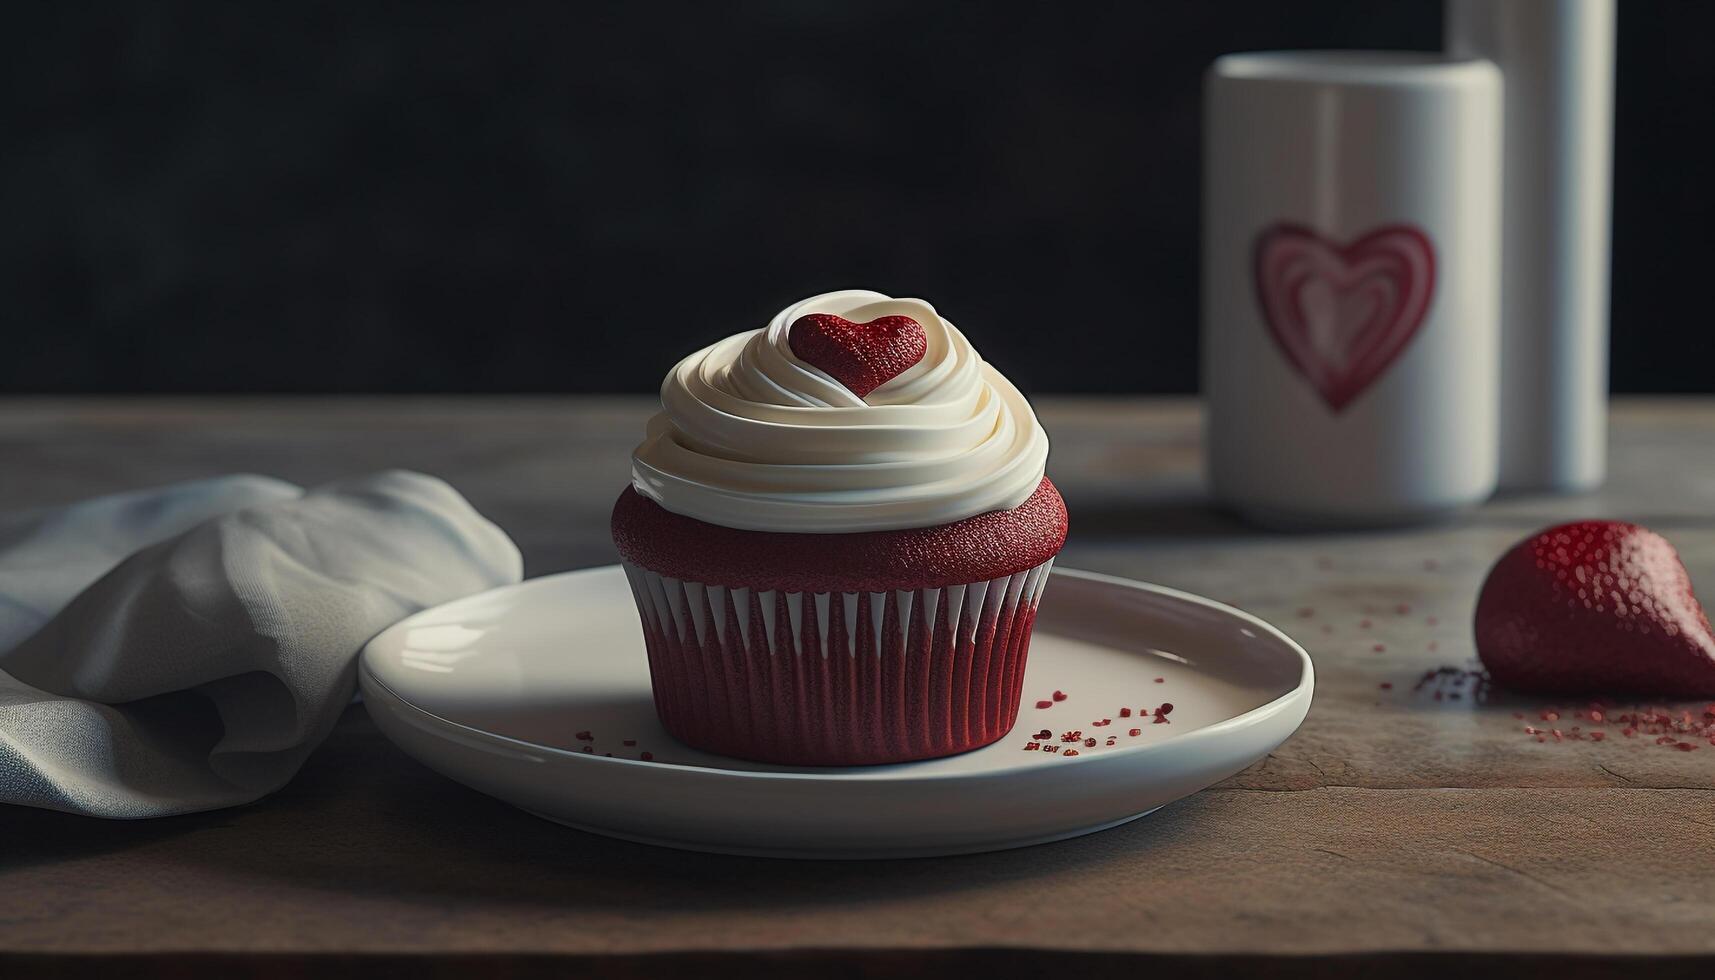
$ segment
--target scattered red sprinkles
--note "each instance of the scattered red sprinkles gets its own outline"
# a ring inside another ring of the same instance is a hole
[[[1066,700],[1068,696],[1063,691],[1057,690],[1053,692],[1052,699],[1057,702]]]
[[[1524,733],[1545,742],[1547,734],[1555,736],[1557,741],[1570,740],[1606,741],[1609,727],[1616,728],[1625,738],[1652,737],[1652,744],[1680,751],[1694,751],[1702,740],[1715,746],[1715,704],[1709,704],[1700,709],[1674,708],[1662,706],[1642,706],[1628,709],[1618,708],[1604,701],[1590,701],[1585,708],[1573,709],[1551,706],[1538,710],[1538,717],[1545,722],[1568,718],[1588,723],[1593,727],[1586,732],[1582,725],[1573,725],[1567,731],[1551,730],[1546,733],[1531,725],[1522,726]],[[1515,717],[1523,718],[1523,713],[1515,713]]]
[[[1029,737],[1021,747],[1021,751],[1039,751],[1069,757],[1079,755],[1078,743],[1082,743],[1084,749],[1094,748],[1099,745],[1116,746],[1118,742],[1118,735],[1096,736],[1086,736],[1082,730],[1069,730],[1061,733],[1058,737],[1059,744],[1053,744],[1054,734],[1050,729],[1044,728]],[[1155,724],[1171,723],[1167,716],[1175,709],[1171,702],[1164,702],[1153,711]],[[1121,717],[1149,717],[1152,713],[1150,708],[1121,707],[1115,711]],[[1096,728],[1107,727],[1112,724],[1112,718],[1101,718],[1089,723]],[[1135,737],[1142,735],[1142,728],[1135,727],[1128,729],[1128,735]]]

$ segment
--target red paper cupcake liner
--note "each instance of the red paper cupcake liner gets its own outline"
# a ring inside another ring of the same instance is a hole
[[[1031,630],[1053,559],[1023,572],[971,584],[908,591],[812,593],[720,587],[666,577],[629,563],[624,565],[640,610],[658,715],[669,733],[693,748],[741,758],[790,765],[868,765],[938,757],[978,748],[1004,736],[1016,722]]]

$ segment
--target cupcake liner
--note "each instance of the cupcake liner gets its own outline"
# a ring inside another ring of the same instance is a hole
[[[751,760],[800,765],[855,765],[897,762],[948,755],[980,747],[1001,738],[1016,722],[1030,633],[1053,559],[1016,574],[963,585],[905,591],[821,593],[722,587],[667,577],[627,562],[624,566],[641,614],[658,716],[669,733],[692,747]]]

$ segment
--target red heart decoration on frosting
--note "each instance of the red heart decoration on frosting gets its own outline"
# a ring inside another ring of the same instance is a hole
[[[1306,378],[1333,412],[1339,413],[1386,371],[1422,325],[1436,286],[1434,246],[1421,230],[1404,224],[1381,227],[1342,247],[1302,225],[1278,224],[1259,234],[1255,248],[1255,287],[1265,323],[1293,367]]]
[[[927,352],[927,337],[920,323],[910,317],[901,315],[883,316],[865,323],[857,323],[833,314],[813,313],[799,317],[790,327],[788,340],[791,350],[800,360],[825,372],[861,398],[921,361]]]

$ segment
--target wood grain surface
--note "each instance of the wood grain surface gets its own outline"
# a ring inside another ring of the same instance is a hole
[[[1583,708],[1497,694],[1480,703],[1450,680],[1415,689],[1425,671],[1469,666],[1471,606],[1487,566],[1510,542],[1551,521],[1598,514],[1641,521],[1669,536],[1699,583],[1715,583],[1715,400],[1621,401],[1614,407],[1612,476],[1604,491],[1579,498],[1503,498],[1448,524],[1384,532],[1277,536],[1251,529],[1208,507],[1202,491],[1198,409],[1191,401],[1042,399],[1038,407],[1055,443],[1049,469],[1068,500],[1073,529],[1061,564],[1126,575],[1206,594],[1266,617],[1305,643],[1318,664],[1317,698],[1303,729],[1263,763],[1139,822],[1078,840],[990,855],[881,863],[789,862],[689,854],[591,837],[532,818],[435,775],[391,747],[356,707],[286,791],[245,809],[151,822],[117,823],[0,807],[0,976],[131,971],[155,975],[483,975],[652,974],[943,976],[968,971],[1128,975],[1171,967],[1178,976],[1481,973],[1706,972],[1715,943],[1715,744],[1681,752],[1642,737],[1538,742],[1524,726],[1567,729],[1578,720],[1540,721],[1543,710]],[[614,560],[605,521],[650,406],[644,399],[16,400],[0,403],[0,509],[31,506],[222,472],[252,470],[306,483],[397,465],[444,476],[517,539],[531,575]]]

